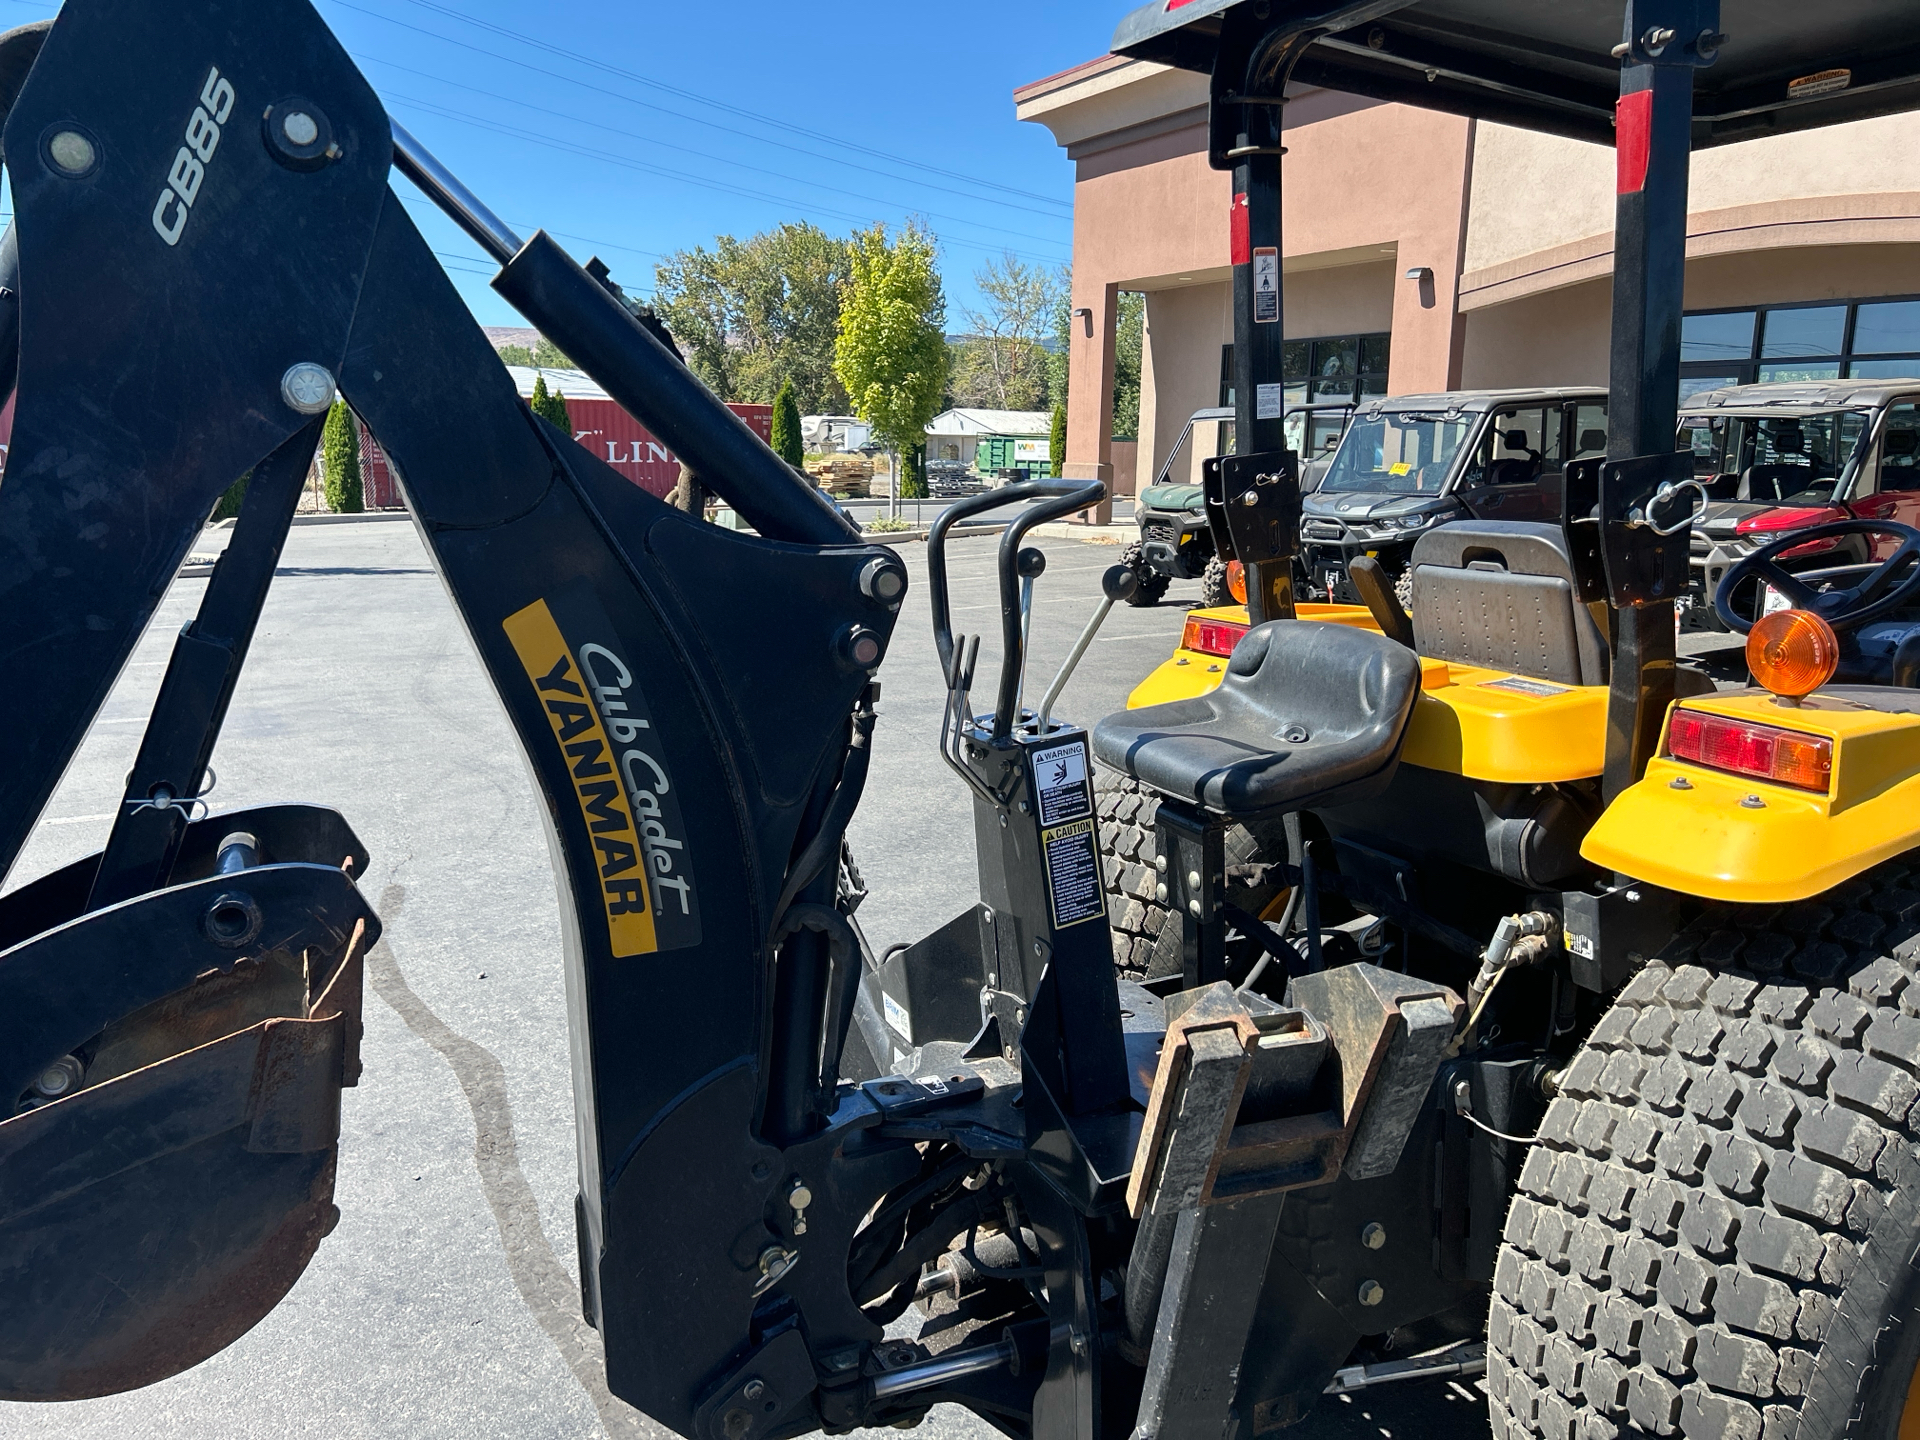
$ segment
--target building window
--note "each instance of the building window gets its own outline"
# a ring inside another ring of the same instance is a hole
[[[1363,396],[1387,394],[1390,334],[1380,333],[1291,340],[1283,342],[1282,355],[1286,405],[1292,406],[1314,401],[1344,400],[1355,401]],[[1220,389],[1220,405],[1234,405],[1233,344],[1222,346]]]
[[[1690,313],[1683,320],[1681,398],[1723,386],[1761,382],[1920,377],[1920,297],[1843,303],[1828,302]]]

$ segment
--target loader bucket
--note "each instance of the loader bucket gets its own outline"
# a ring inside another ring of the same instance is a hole
[[[0,952],[0,1075],[8,1116],[0,1125],[0,1400],[49,1401],[99,1397],[151,1383],[197,1364],[246,1332],[287,1293],[339,1216],[332,1200],[342,1087],[357,1081],[364,951],[379,929],[348,875],[334,865],[282,864],[205,877],[73,920]]]

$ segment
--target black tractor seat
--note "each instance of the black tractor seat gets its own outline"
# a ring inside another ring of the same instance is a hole
[[[1420,663],[1414,652],[1375,632],[1326,623],[1282,620],[1253,628],[1236,646],[1220,686],[1208,695],[1116,713],[1102,720],[1093,731],[1096,756],[1153,789],[1236,820],[1371,797],[1385,788],[1393,776],[1420,688]]]

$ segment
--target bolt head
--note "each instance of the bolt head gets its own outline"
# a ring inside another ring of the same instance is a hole
[[[1370,1279],[1362,1282],[1358,1290],[1357,1298],[1361,1305],[1371,1307],[1379,1305],[1384,1299],[1384,1289],[1379,1282]]]
[[[47,154],[56,169],[69,176],[81,176],[93,169],[97,159],[97,150],[90,138],[76,130],[65,130],[55,134],[48,143]]]
[[[1371,1222],[1362,1229],[1360,1237],[1363,1245],[1370,1250],[1378,1250],[1384,1247],[1387,1237],[1385,1226],[1378,1222]]]
[[[1194,889],[1198,889],[1201,884],[1201,877],[1198,871],[1194,870],[1189,872],[1187,879],[1188,887]]]
[[[1156,885],[1155,894],[1158,901],[1165,904],[1169,897],[1168,887],[1164,882]]]
[[[1163,855],[1155,857],[1154,865],[1157,872],[1163,874],[1167,872],[1168,867],[1167,858]]]
[[[803,1181],[796,1180],[789,1192],[788,1197],[790,1206],[796,1210],[802,1210],[811,1204],[814,1198],[810,1189]]]
[[[766,1388],[764,1381],[757,1377],[748,1380],[742,1388],[742,1393],[747,1400],[757,1401],[764,1395]]]
[[[282,118],[281,127],[285,138],[294,145],[302,147],[312,145],[320,136],[319,126],[313,116],[304,111],[294,110],[289,112]]]
[[[1196,918],[1200,918],[1202,914],[1201,902],[1197,899],[1189,901],[1188,909],[1190,914]]]
[[[325,367],[313,362],[299,362],[290,367],[282,377],[281,392],[286,403],[297,412],[306,415],[319,415],[330,409],[335,397],[335,382],[331,374]]]

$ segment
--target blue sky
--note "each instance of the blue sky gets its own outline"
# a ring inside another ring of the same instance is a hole
[[[1005,247],[1028,259],[1063,264],[1070,252],[1071,165],[1043,127],[1014,121],[1012,88],[1101,53],[1127,4],[1072,0],[945,4],[866,0],[827,5],[738,0],[730,5],[589,0],[316,0],[319,9],[399,120],[520,232],[544,226],[582,261],[598,252],[631,293],[650,294],[657,257],[729,233],[744,236],[784,221],[805,218],[839,235],[859,224],[922,215],[941,240],[951,330],[974,295],[972,273]],[[482,324],[524,323],[490,291],[480,251],[397,176],[394,182]],[[19,22],[53,12],[37,0],[3,0],[0,8]]]

